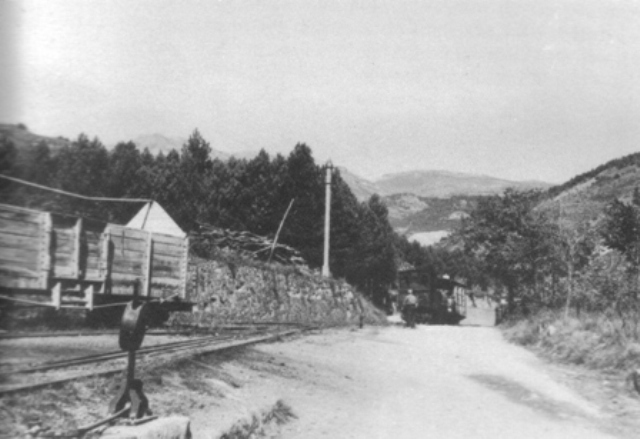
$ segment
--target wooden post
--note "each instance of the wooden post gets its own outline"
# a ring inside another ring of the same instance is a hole
[[[151,286],[153,251],[153,236],[151,232],[148,232],[146,247],[147,254],[146,255],[146,266],[144,274],[144,288],[143,295],[147,296],[151,296]]]
[[[102,247],[100,263],[100,277],[102,280],[101,294],[106,294],[110,293],[108,285],[110,279],[111,249],[111,235],[109,229],[103,233],[102,238]]]
[[[184,247],[184,251],[183,256],[181,263],[181,279],[180,294],[182,299],[187,299],[187,291],[188,269],[189,242],[189,237],[185,238],[183,243]]]
[[[92,310],[94,309],[95,299],[95,292],[93,284],[91,284],[86,288],[84,292],[86,305],[85,305],[87,309]]]
[[[51,274],[51,268],[52,258],[51,254],[52,222],[50,213],[46,212],[42,214],[42,236],[40,252],[40,288],[45,290],[48,289],[48,281]]]
[[[59,283],[58,281],[52,289],[52,304],[58,311],[61,307],[62,297],[61,298],[62,292],[62,287],[60,282]]]
[[[74,262],[73,260],[74,268],[74,272],[73,277],[79,278],[82,277],[81,268],[81,256],[82,236],[82,232],[83,220],[81,217],[77,219],[76,225],[74,228],[74,239],[75,243],[74,254]]]

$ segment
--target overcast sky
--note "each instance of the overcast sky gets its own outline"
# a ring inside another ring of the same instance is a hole
[[[640,151],[640,1],[585,0],[500,0],[270,1],[56,0],[28,1],[0,0],[3,49],[0,98],[0,122],[25,123],[34,133],[75,138],[81,131],[108,144],[152,133],[186,137],[197,127],[215,149],[231,152],[264,148],[269,152],[288,154],[297,142],[307,142],[319,163],[328,159],[365,177],[416,169],[441,169],[482,174],[517,180],[536,179],[559,183],[618,156]]]

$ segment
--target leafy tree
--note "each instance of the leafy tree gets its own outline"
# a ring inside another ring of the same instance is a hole
[[[575,287],[576,277],[579,271],[589,263],[589,258],[595,248],[595,239],[592,226],[588,221],[584,221],[578,224],[569,224],[565,222],[558,221],[555,228],[552,233],[554,250],[557,257],[555,261],[556,267],[560,267],[564,272],[567,282],[567,288],[565,306],[565,318],[567,317],[571,306],[575,296]]]
[[[139,171],[142,166],[142,158],[135,144],[131,142],[123,143],[122,142],[117,144],[113,150],[109,152],[109,171],[107,177],[106,188],[105,192],[108,197],[121,198],[133,198],[139,196],[136,192],[139,175]],[[140,205],[128,203],[114,203],[109,210],[113,221],[120,222],[125,222],[129,220],[140,207]]]
[[[361,230],[359,222],[360,206],[358,201],[342,178],[338,169],[333,172],[332,183],[331,213],[330,232],[330,249],[329,262],[330,270],[334,277],[352,279],[358,257],[357,248]]]
[[[640,206],[640,188],[636,186],[634,189],[632,197],[632,201],[633,205],[638,206]]]
[[[626,204],[618,200],[615,200],[609,204],[605,210],[605,219],[604,226],[601,233],[604,240],[605,245],[613,249],[620,251],[633,265],[637,266],[640,262],[640,206],[633,204]]]
[[[20,178],[40,184],[48,184],[50,177],[50,167],[51,163],[50,150],[48,146],[45,142],[39,142],[36,145],[24,148],[16,158],[13,168],[13,174]]]
[[[11,175],[17,156],[17,152],[13,142],[12,142],[4,136],[0,138],[0,173]],[[0,179],[0,200],[3,202],[11,202],[13,193],[17,187],[17,185],[5,179]]]
[[[235,217],[231,212],[234,202],[234,190],[229,187],[237,183],[232,177],[231,165],[214,158],[212,165],[212,170],[209,174],[206,185],[208,190],[205,201],[207,209],[204,222],[225,228],[240,229],[235,221]]]
[[[368,201],[362,205],[358,221],[360,229],[360,235],[357,247],[357,263],[351,279],[358,285],[373,299],[374,303],[382,306],[386,296],[386,292],[395,279],[396,273],[396,253],[394,245],[393,231],[388,222],[388,211],[378,195],[373,195]]]
[[[180,166],[180,155],[176,150],[171,150],[167,155],[164,160],[158,161],[154,167],[152,176],[154,185],[151,189],[151,197],[162,205],[183,230],[188,231],[193,229],[195,222],[193,218],[193,211],[189,208],[193,201],[192,195],[188,190],[182,178]]]
[[[287,159],[278,199],[278,211],[285,212],[287,206],[291,199],[295,199],[295,203],[290,213],[286,228],[281,231],[282,242],[287,244],[299,250],[312,267],[322,266],[324,210],[324,188],[322,170],[315,164],[310,147],[304,144],[297,144]]]
[[[63,147],[56,157],[56,172],[55,179],[58,187],[65,190],[77,192],[87,195],[102,196],[107,188],[107,176],[109,160],[107,151],[103,144],[96,138],[92,140],[82,133],[70,147]]]
[[[197,222],[205,218],[206,208],[203,202],[207,197],[207,190],[206,183],[212,168],[212,162],[210,156],[211,149],[209,143],[205,141],[196,129],[183,147],[179,156],[175,151],[171,151],[162,165],[157,171],[158,188],[162,188],[162,192],[153,194],[167,209],[174,219],[186,231],[194,230],[197,226]]]
[[[462,227],[456,233],[454,237],[462,242],[466,253],[475,257],[493,281],[507,289],[509,307],[513,309],[517,294],[525,287],[535,286],[536,278],[549,240],[545,236],[545,227],[539,216],[534,215],[533,208],[540,197],[539,191],[518,192],[513,190],[508,190],[501,196],[496,195],[479,200],[477,207],[463,223]]]
[[[82,133],[71,145],[63,147],[52,161],[55,171],[52,176],[52,182],[53,186],[64,190],[89,196],[105,196],[107,189],[109,166],[108,153],[103,144],[96,137],[92,140]],[[50,199],[51,203],[65,211],[82,215],[88,215],[100,218],[108,217],[108,206],[103,203],[96,203],[65,196],[61,196]]]
[[[15,146],[10,140],[3,136],[4,137],[0,137],[0,172],[5,172],[11,170],[13,167],[16,159],[17,153]]]
[[[605,219],[601,234],[604,240],[605,245],[622,253],[629,264],[629,273],[635,280],[635,285],[633,289],[633,296],[637,299],[637,294],[640,272],[640,204],[636,204],[636,198],[634,193],[634,198],[631,204],[626,204],[616,199],[605,208]]]

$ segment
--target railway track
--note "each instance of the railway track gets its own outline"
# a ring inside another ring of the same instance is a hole
[[[266,329],[273,326],[290,327],[299,327],[300,325],[295,323],[279,322],[239,322],[237,323],[219,325],[212,328],[200,328],[189,326],[181,326],[171,329],[153,329],[147,330],[145,336],[164,335],[190,335],[200,333],[206,334],[214,332],[227,332]],[[119,329],[105,329],[101,330],[73,330],[51,331],[4,331],[0,332],[0,340],[27,338],[73,337],[84,337],[102,335],[119,335]]]
[[[0,340],[30,338],[40,338],[63,337],[84,337],[102,335],[118,335],[119,330],[99,330],[97,331],[65,331],[43,332],[8,332],[0,333]],[[179,335],[182,333],[168,330],[150,330],[146,332],[146,336],[161,335],[172,335],[176,334]]]
[[[10,393],[19,392],[94,376],[109,375],[123,372],[126,366],[127,352],[119,351],[106,352],[54,361],[50,361],[33,364],[27,367],[11,367],[0,371],[0,395]],[[138,367],[153,367],[173,360],[270,341],[286,336],[302,332],[314,328],[291,325],[285,329],[275,326],[240,333],[230,334],[212,335],[143,347],[136,352]]]

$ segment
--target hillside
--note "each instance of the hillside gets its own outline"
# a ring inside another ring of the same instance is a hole
[[[372,195],[377,193],[380,194],[380,190],[374,182],[365,179],[354,174],[344,167],[338,167],[341,177],[349,187],[358,200],[363,201],[369,199]]]
[[[0,137],[5,138],[11,142],[12,142],[18,151],[33,149],[33,148],[42,143],[46,144],[53,153],[65,146],[70,145],[70,140],[60,137],[48,137],[32,133],[26,126],[20,124],[18,125],[6,124],[0,123]]]
[[[443,171],[425,170],[388,174],[371,181],[358,176],[352,173],[345,168],[339,168],[342,176],[358,199],[365,200],[375,193],[384,196],[399,194],[411,194],[422,197],[447,198],[458,195],[471,196],[500,194],[507,188],[526,189],[538,188],[545,189],[551,187],[551,184],[537,181],[512,181],[487,176]]]
[[[382,198],[389,210],[389,218],[392,226],[407,233],[419,231],[426,232],[445,230],[452,230],[476,205],[478,196],[457,196],[449,198],[420,197],[409,194],[397,194]]]
[[[549,198],[540,204],[539,209],[558,212],[569,220],[575,222],[599,218],[604,207],[613,200],[629,201],[635,188],[640,186],[640,153],[635,153],[618,159],[612,160],[592,170],[577,176],[563,184],[549,189]]]
[[[402,193],[411,193],[425,197],[436,197],[445,198],[460,195],[472,196],[477,195],[489,195],[501,193],[508,188],[524,189],[539,188],[547,188],[552,186],[548,183],[533,181],[512,181],[481,175],[430,170],[417,171],[389,174],[375,181],[376,186],[380,189],[382,195],[388,195]]]
[[[478,197],[502,193],[507,188],[527,189],[538,188],[548,188],[549,184],[541,182],[519,182],[478,175],[440,171],[418,171],[390,174],[371,182],[354,174],[344,168],[340,168],[341,175],[359,200],[365,200],[375,193],[379,194],[389,210],[389,221],[397,232],[416,240],[426,245],[430,245],[457,227],[462,219],[474,208]]]

